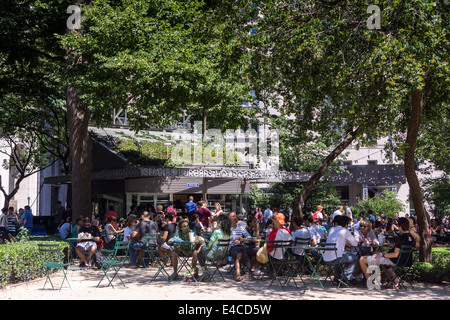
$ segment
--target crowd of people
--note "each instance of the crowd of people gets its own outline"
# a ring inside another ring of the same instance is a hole
[[[60,216],[58,230],[60,237],[65,239],[71,238],[76,248],[75,252],[80,259],[80,267],[90,268],[95,258],[95,253],[103,249],[112,249],[117,239],[129,242],[129,268],[136,269],[143,265],[143,247],[152,246],[162,255],[168,256],[173,270],[170,276],[171,280],[178,279],[178,255],[174,249],[176,241],[190,241],[190,233],[199,238],[206,232],[210,234],[210,238],[190,252],[191,264],[193,268],[200,266],[204,274],[202,279],[207,279],[205,261],[217,252],[219,239],[229,239],[230,243],[222,264],[233,270],[232,273],[236,281],[263,275],[266,271],[258,261],[257,256],[262,239],[268,242],[280,240],[293,243],[298,239],[308,239],[309,246],[314,247],[330,243],[336,243],[337,254],[326,252],[323,256],[323,262],[336,267],[333,282],[342,284],[342,278],[349,284],[356,284],[368,277],[367,268],[373,264],[393,265],[398,257],[400,247],[405,244],[417,246],[419,242],[414,217],[387,217],[382,213],[377,217],[371,210],[354,218],[351,208],[346,204],[337,208],[329,215],[321,205],[301,216],[293,216],[290,210],[273,209],[269,206],[247,211],[243,208],[238,211],[225,212],[219,203],[215,203],[213,210],[208,209],[207,203],[202,201],[194,202],[191,196],[183,210],[176,210],[171,202],[151,208],[132,205],[125,217],[118,217],[111,206],[101,221],[92,217],[79,217],[72,222],[67,209],[61,209],[54,211]],[[355,247],[363,244],[369,247],[383,245],[389,235],[393,235],[391,251],[383,255],[374,253],[366,247],[357,252],[353,249],[349,250],[349,246]],[[447,233],[449,224],[447,216],[439,222],[433,220],[430,233]],[[26,224],[26,215],[22,213],[23,219],[16,218],[15,223],[11,223],[10,212],[3,212],[5,224],[3,228],[9,231],[9,226],[19,223]],[[307,253],[302,249],[293,249],[292,253],[301,259],[306,253],[319,258],[319,253],[313,249]],[[273,259],[284,259],[281,251],[267,249]],[[151,243],[144,243],[146,234],[159,234],[158,240],[153,239]],[[345,273],[339,272],[341,264],[345,266]]]

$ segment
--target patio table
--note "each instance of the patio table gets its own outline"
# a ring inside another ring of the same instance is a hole
[[[189,261],[193,254],[195,250],[197,250],[202,244],[206,244],[208,242],[203,240],[199,241],[197,240],[193,242],[188,241],[184,241],[174,242],[173,245],[174,251],[177,257],[180,262],[177,269],[178,275],[184,267],[190,275],[194,275],[191,272],[192,267]],[[196,281],[198,280],[195,277],[192,278]]]

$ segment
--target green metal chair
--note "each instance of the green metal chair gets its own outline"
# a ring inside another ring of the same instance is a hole
[[[406,290],[406,286],[403,283],[403,277],[408,269],[413,263],[413,247],[404,245],[400,248],[400,252],[396,263],[394,266],[390,265],[381,265],[381,270],[386,276],[385,280],[382,282],[385,287],[392,285],[397,292],[400,288]],[[396,277],[399,280],[398,287],[394,285]],[[393,269],[390,273],[389,269]],[[409,284],[413,287],[411,283]]]
[[[345,269],[342,269],[342,266],[338,259],[337,254],[337,250],[336,243],[327,243],[323,244],[315,249],[320,253],[320,257],[316,259],[315,268],[310,257],[308,257],[308,261],[313,271],[310,278],[310,283],[314,275],[321,286],[324,291],[325,289],[324,284],[329,278],[332,283],[332,276],[334,273],[334,267],[338,267],[342,276],[344,273]],[[331,261],[327,262],[323,260],[323,256],[327,251],[331,251],[335,253],[336,260]],[[322,266],[325,270],[326,274],[323,283],[320,280],[318,273],[319,269]],[[342,281],[338,284],[338,288],[342,285]]]
[[[307,289],[302,279],[303,285],[297,285],[296,279],[298,272],[299,261],[292,253],[292,241],[276,240],[278,241],[267,241],[267,247],[268,251],[282,253],[282,259],[278,259],[274,258],[272,254],[269,254],[269,263],[271,267],[272,271],[272,280],[269,286],[271,286],[277,280],[283,290],[289,286],[298,289]]]
[[[157,279],[157,277],[161,275],[165,280],[170,281],[170,276],[165,267],[170,263],[170,256],[166,255],[161,255],[158,244],[161,242],[161,236],[158,234],[146,234],[143,240],[145,244],[142,249],[144,254],[143,259],[144,266],[148,267],[149,263],[146,264],[145,261],[147,260],[151,261],[152,265],[156,267],[157,269],[156,273],[153,276],[150,281],[153,281]]]
[[[227,251],[230,243],[230,239],[219,239],[217,243],[217,249],[215,250],[212,258],[205,257],[205,268],[206,268],[205,272],[199,279],[199,281],[213,280],[211,281],[216,282],[214,279],[214,275],[217,273],[219,274],[223,281],[226,281],[220,270],[220,266],[221,267],[224,260],[227,256]]]
[[[103,273],[102,277],[97,285],[98,288],[105,277],[108,281],[108,286],[111,285],[114,289],[114,285],[112,283],[116,277],[120,280],[121,284],[125,286],[124,282],[118,273],[124,264],[127,258],[128,254],[129,246],[129,242],[123,241],[117,241],[115,246],[112,255],[100,263],[99,261],[100,269]],[[111,271],[113,272],[113,276],[109,277],[107,273]]]
[[[298,264],[297,274],[302,280],[303,282],[303,276],[307,274],[312,272],[311,266],[308,262],[308,257],[309,251],[308,253],[306,249],[303,248],[311,246],[310,245],[311,239],[309,238],[295,238],[293,242],[292,251],[292,253],[293,257],[297,259],[299,263]],[[295,253],[296,248],[297,249],[303,250],[301,255]]]
[[[115,245],[116,247],[117,243],[123,241],[123,233],[120,233],[116,235],[115,243],[113,248],[111,249],[103,248],[99,251],[107,258],[111,258],[115,251]]]
[[[46,280],[42,289],[44,289],[48,280],[54,290],[54,286],[51,280],[50,275],[55,269],[61,269],[63,273],[64,277],[59,290],[61,290],[65,280],[71,289],[70,284],[68,280],[67,275],[65,268],[71,264],[69,263],[63,263],[62,253],[62,249],[60,244],[54,243],[50,244],[38,243],[38,249],[40,256],[43,268],[46,275]]]

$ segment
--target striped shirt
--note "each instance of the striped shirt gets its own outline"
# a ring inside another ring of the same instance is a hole
[[[16,216],[15,214],[11,215],[10,214],[6,215],[6,219],[7,229],[9,232],[16,232],[16,226],[15,221],[16,223]]]
[[[234,241],[239,239],[239,237],[246,238],[251,238],[251,236],[245,227],[241,225],[238,223],[239,224],[235,227],[237,228],[231,227],[231,229],[230,244],[228,249],[230,250],[232,247],[236,245],[234,242]]]

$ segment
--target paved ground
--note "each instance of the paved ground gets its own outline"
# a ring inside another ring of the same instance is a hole
[[[221,301],[234,300],[319,300],[450,300],[450,285],[414,284],[414,289],[397,292],[393,289],[371,290],[364,288],[334,288],[327,285],[325,292],[314,281],[308,290],[304,291],[291,288],[284,290],[277,284],[269,287],[269,280],[245,280],[239,283],[234,281],[230,275],[226,277],[226,282],[187,283],[180,280],[169,283],[160,279],[154,282],[149,281],[154,272],[155,268],[143,269],[130,269],[125,267],[119,272],[127,286],[124,287],[117,282],[115,288],[107,287],[105,282],[98,289],[96,286],[101,276],[100,271],[95,269],[87,270],[72,270],[68,272],[71,289],[66,286],[61,290],[52,290],[50,285],[42,289],[45,279],[37,279],[28,283],[9,285],[4,289],[0,290],[0,300],[122,300],[136,300],[137,298],[149,300],[217,300]],[[57,273],[52,276],[55,285],[61,285],[62,273]]]

